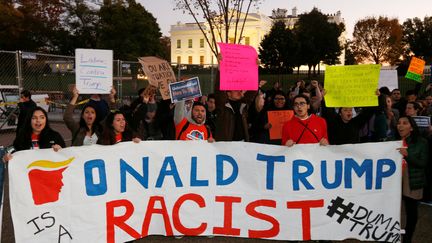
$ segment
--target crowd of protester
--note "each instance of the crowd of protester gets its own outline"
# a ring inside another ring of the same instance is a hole
[[[149,86],[138,91],[138,98],[128,104],[117,107],[115,98],[116,92],[112,89],[107,102],[98,95],[92,96],[89,102],[82,106],[79,120],[74,120],[73,113],[80,97],[78,90],[73,90],[71,99],[64,113],[64,121],[72,135],[71,146],[85,146],[95,144],[110,145],[125,141],[139,142],[143,140],[184,140],[239,141],[283,145],[290,147],[297,144],[318,143],[324,146],[328,145],[353,144],[367,142],[379,142],[395,140],[403,140],[403,145],[399,150],[404,159],[403,182],[403,197],[407,218],[406,232],[404,236],[404,242],[411,242],[417,220],[417,210],[420,200],[431,202],[431,163],[429,155],[432,130],[431,126],[420,129],[412,117],[419,116],[432,116],[432,89],[430,84],[423,93],[413,90],[406,91],[404,98],[399,89],[389,90],[384,87],[377,91],[378,107],[341,107],[337,109],[326,106],[325,89],[316,81],[307,82],[297,81],[294,86],[287,90],[283,90],[280,82],[275,82],[269,90],[265,90],[266,81],[260,81],[258,91],[220,91],[217,78],[214,93],[203,96],[197,100],[182,101],[173,105],[169,100],[158,100],[156,87]],[[32,102],[30,92],[24,90],[21,94],[20,112],[17,133],[13,146],[16,151],[41,148],[52,148],[56,151],[65,147],[65,142],[59,133],[50,128],[47,112]],[[283,125],[281,139],[270,139],[269,132],[273,125],[268,120],[267,111],[293,110],[294,117]],[[13,154],[8,153],[2,158],[6,162],[12,159]]]

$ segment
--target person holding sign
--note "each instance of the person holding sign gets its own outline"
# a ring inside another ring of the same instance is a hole
[[[330,144],[334,145],[347,144],[354,144],[360,142],[359,132],[361,129],[371,118],[373,116],[376,109],[371,107],[367,107],[363,108],[357,116],[353,117],[353,107],[340,107],[337,113],[335,109],[336,108],[326,107],[325,99],[321,108],[321,112],[322,116],[326,121],[328,125],[328,135]],[[376,93],[378,97],[380,94],[378,90]],[[326,93],[324,90],[324,98]]]
[[[204,105],[200,102],[193,102],[192,107],[189,112],[186,109],[185,101],[183,100],[176,103],[174,113],[174,119],[176,131],[176,140],[207,140],[210,142],[214,142],[212,134],[209,127],[205,125],[206,117],[206,109]]]
[[[248,108],[252,103],[258,91],[251,91],[234,90],[222,91],[220,88],[220,75],[218,72],[217,74],[215,85],[215,95],[217,114],[218,118],[216,122],[216,128],[215,139],[218,141],[250,141],[248,126]],[[251,80],[251,82],[258,82],[258,80]]]
[[[76,106],[77,101],[79,96],[79,92],[75,86],[72,92],[73,94],[71,101],[67,106],[64,114],[63,119],[66,125],[72,134],[71,146],[78,146],[96,144],[98,140],[101,136],[102,131],[102,127],[98,121],[96,109],[94,105],[90,104],[86,104],[82,110],[78,124],[73,117],[73,112]]]
[[[405,206],[406,219],[405,234],[403,237],[403,243],[412,242],[412,238],[414,233],[417,222],[418,208],[419,201],[423,196],[423,190],[426,182],[425,177],[425,170],[427,166],[429,153],[427,140],[422,137],[415,122],[412,117],[407,116],[403,116],[399,118],[397,126],[399,136],[403,141],[403,147],[398,149],[404,158],[403,162],[402,191],[403,199]]]
[[[302,94],[298,94],[293,100],[293,104],[295,115],[292,119],[285,123],[282,130],[282,145],[285,145],[289,147],[293,146],[295,144],[299,144],[318,143],[321,145],[328,145],[327,125],[324,119],[315,115],[316,114],[309,115],[310,101],[308,97]]]
[[[287,101],[284,91],[278,90],[273,93],[273,98],[270,99],[270,105],[264,105],[265,95],[260,92],[255,99],[254,105],[249,108],[249,114],[248,119],[251,124],[250,131],[251,137],[251,141],[254,142],[269,144],[274,144],[281,145],[281,134],[283,124],[291,118],[294,112],[288,108]],[[274,128],[277,131],[273,131]]]

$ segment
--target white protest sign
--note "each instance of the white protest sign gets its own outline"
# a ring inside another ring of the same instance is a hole
[[[296,145],[291,147],[239,142],[225,142],[209,143],[201,141],[146,141],[138,143],[126,142],[111,146],[96,145],[65,148],[56,153],[52,149],[30,150],[17,152],[9,163],[11,212],[14,224],[16,242],[124,242],[154,234],[169,235],[210,235],[287,240],[339,240],[354,238],[361,240],[399,242],[400,238],[401,169],[402,157],[396,149],[402,146],[400,141],[336,146],[320,146],[316,144]]]
[[[391,92],[394,89],[398,88],[398,79],[397,70],[391,70],[381,69],[380,72],[378,88],[384,87],[388,87]]]
[[[81,94],[109,94],[112,88],[113,84],[113,50],[83,49],[76,49],[75,52],[76,83],[76,87]]]

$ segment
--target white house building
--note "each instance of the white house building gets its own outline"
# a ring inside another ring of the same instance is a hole
[[[187,64],[206,65],[218,63],[217,62],[212,52],[199,27],[196,23],[184,23],[179,22],[175,25],[171,25],[170,33],[171,35],[171,63]],[[258,13],[249,13],[244,28],[240,43],[243,44],[252,46],[257,50],[261,41],[270,30],[272,25],[272,19],[265,15]],[[205,31],[209,29],[208,23],[200,23],[200,24]],[[234,36],[229,36],[230,42],[234,42]],[[229,33],[234,33],[233,28]],[[242,13],[242,17],[246,16]]]
[[[197,23],[184,23],[178,22],[174,25],[171,25],[170,33],[171,45],[171,63],[176,64],[209,65],[218,63],[215,56],[214,56]],[[258,48],[264,36],[270,32],[274,19],[283,19],[285,22],[288,28],[293,28],[299,17],[297,14],[297,8],[292,8],[292,15],[287,15],[287,9],[277,9],[272,11],[272,16],[268,16],[260,13],[249,13],[245,25],[243,33],[241,37],[241,44],[249,45],[253,47],[258,51]],[[340,23],[344,21],[341,17],[341,12],[339,11],[335,14],[331,15],[327,15],[330,22]],[[209,25],[203,22],[199,24],[205,31],[209,31]],[[345,41],[345,31],[340,38],[341,43]],[[344,55],[341,55],[341,63],[344,64]],[[235,42],[231,36],[229,38],[231,43]],[[230,29],[230,33],[234,33],[234,31]],[[240,15],[244,18],[245,14]]]

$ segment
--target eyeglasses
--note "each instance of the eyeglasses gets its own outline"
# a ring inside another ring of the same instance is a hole
[[[306,105],[308,103],[304,102],[299,102],[297,103],[296,101],[293,105],[296,107],[302,107]]]

